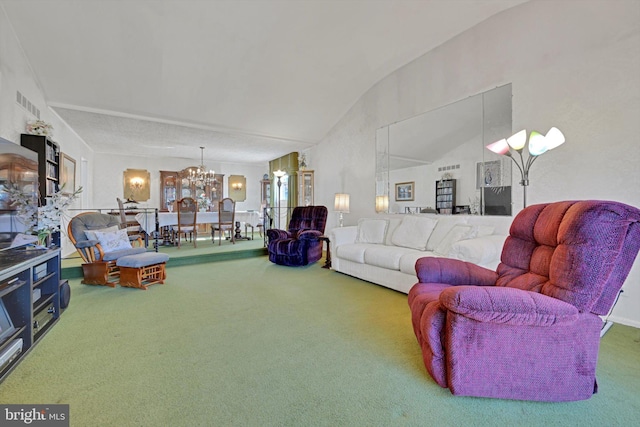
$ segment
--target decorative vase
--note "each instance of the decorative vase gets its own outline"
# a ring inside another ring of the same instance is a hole
[[[51,246],[51,232],[47,230],[48,231],[42,231],[38,233],[38,245],[43,247],[48,248]]]

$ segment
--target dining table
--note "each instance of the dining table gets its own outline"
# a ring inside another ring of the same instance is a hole
[[[148,235],[153,236],[154,232],[158,232],[162,235],[161,231],[173,225],[178,225],[178,216],[177,212],[159,212],[148,211],[138,213],[135,217],[142,228]],[[260,224],[260,216],[258,211],[250,210],[245,211],[235,211],[235,221],[236,225],[235,234],[235,239],[241,239],[240,227],[242,223],[246,223],[254,225]],[[203,212],[197,212],[196,219],[196,224],[214,224],[218,222],[218,212],[205,211]]]

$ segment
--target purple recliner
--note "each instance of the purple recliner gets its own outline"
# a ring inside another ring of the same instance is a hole
[[[588,399],[597,389],[595,375],[602,322],[600,317],[610,310],[640,248],[640,210],[622,203],[603,201],[568,201],[528,206],[514,219],[496,272],[463,261],[441,258],[421,258],[415,263],[419,282],[410,290],[408,299],[414,331],[421,348],[426,368],[435,381],[456,395],[543,401],[571,401]]]
[[[269,260],[279,265],[292,266],[302,266],[318,261],[322,256],[323,242],[317,238],[323,235],[325,228],[328,212],[326,206],[307,206],[294,208],[289,224],[288,230],[272,229],[267,230]]]

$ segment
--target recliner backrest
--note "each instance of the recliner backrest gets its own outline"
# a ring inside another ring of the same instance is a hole
[[[316,230],[324,234],[328,212],[326,206],[307,206],[303,207],[294,207],[289,225],[288,231],[294,233],[300,230]]]
[[[544,294],[562,300],[575,306],[580,310],[602,315],[609,311],[632,266],[640,246],[640,210],[621,203],[605,201],[570,201],[535,205],[526,208],[517,215],[512,224],[510,234],[504,245],[498,272],[497,286],[514,287]]]
[[[120,226],[120,221],[118,217],[97,212],[89,212],[80,214],[72,218],[70,222],[69,230],[76,242],[88,240],[85,234],[85,230],[96,230],[103,229],[114,226]]]

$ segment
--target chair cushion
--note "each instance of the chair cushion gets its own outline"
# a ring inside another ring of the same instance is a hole
[[[87,240],[98,240],[98,239],[95,233],[98,232],[106,233],[113,232],[120,230],[120,227],[116,225],[113,226],[104,228],[94,229],[88,229],[84,231],[85,237],[86,235]]]
[[[169,255],[163,253],[149,252],[146,252],[138,254],[124,256],[118,259],[116,263],[117,266],[122,267],[138,268],[145,267],[151,265],[163,263],[168,261]]]
[[[128,237],[127,231],[123,229],[118,231],[106,232],[95,231],[95,235],[102,248],[104,252],[111,252],[126,249],[131,249],[132,247]]]
[[[138,254],[146,252],[146,247],[132,247],[132,248],[120,250],[109,252],[104,253],[103,261],[113,261],[118,259],[121,257],[125,256]]]

